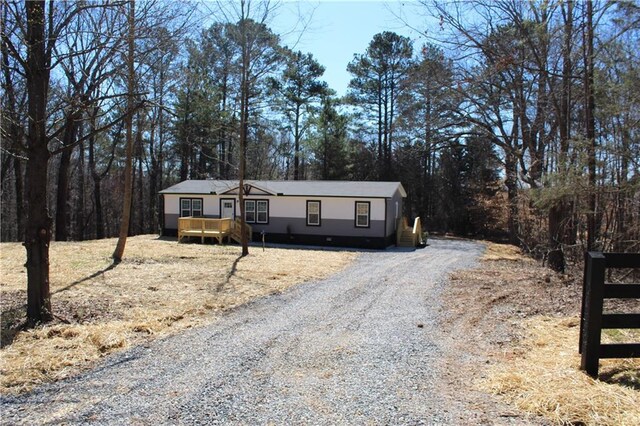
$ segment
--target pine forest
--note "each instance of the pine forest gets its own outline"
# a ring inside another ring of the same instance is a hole
[[[0,4],[2,37],[1,136],[1,241],[67,240],[101,239],[120,235],[126,184],[129,177],[130,215],[125,235],[158,233],[163,213],[158,191],[185,179],[243,179],[400,181],[408,192],[404,217],[420,217],[428,232],[509,241],[544,259],[557,271],[580,259],[585,249],[640,252],[640,7],[637,2],[476,0],[439,2],[425,0],[416,7],[439,22],[417,41],[388,30],[378,33],[344,66],[351,78],[346,95],[340,96],[322,79],[326,68],[310,53],[287,46],[268,24],[279,8],[274,3],[250,1],[189,3],[166,1],[17,2],[5,0]]]

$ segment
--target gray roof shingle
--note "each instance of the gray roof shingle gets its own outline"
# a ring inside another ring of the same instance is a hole
[[[406,193],[400,182],[345,181],[270,181],[246,180],[244,183],[277,195],[294,196],[319,196],[389,198],[399,189],[402,196],[406,198]],[[209,194],[213,193],[220,194],[237,188],[239,181],[229,180],[187,180],[160,191],[161,194]]]

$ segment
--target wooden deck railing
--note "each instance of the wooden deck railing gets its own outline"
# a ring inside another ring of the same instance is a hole
[[[415,247],[419,245],[424,243],[422,235],[422,228],[421,221],[420,217],[416,217],[414,221],[413,227],[410,227],[406,218],[399,219],[398,221],[397,234],[397,241],[396,245],[402,247]]]
[[[234,239],[236,242],[241,243],[241,222],[240,218],[236,218],[232,225],[232,229],[230,233],[230,237]],[[252,228],[249,224],[245,223],[245,228],[247,235],[248,240],[251,241],[252,233],[253,233]]]
[[[183,237],[200,237],[202,243],[207,238],[213,238],[217,239],[219,244],[223,243],[225,237],[233,239],[241,243],[240,232],[240,219],[224,218],[218,219],[212,218],[190,217],[180,217],[178,220],[178,242],[181,242]],[[247,235],[251,241],[252,229],[251,225],[245,224]]]
[[[221,245],[224,238],[230,234],[233,224],[232,219],[230,218],[217,219],[211,218],[187,217],[180,217],[178,220],[178,242],[181,241],[183,237],[200,237],[203,243],[205,238],[216,238]]]
[[[421,220],[419,216],[415,218],[412,232],[416,246],[423,243],[423,233],[422,229]]]

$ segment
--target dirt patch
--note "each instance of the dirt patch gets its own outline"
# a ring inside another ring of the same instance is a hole
[[[579,370],[580,359],[577,352],[582,285],[580,273],[563,275],[554,273],[522,255],[515,247],[489,244],[487,253],[478,268],[454,273],[444,296],[446,302],[443,311],[445,333],[450,333],[454,349],[467,356],[451,357],[446,361],[459,370],[472,391],[487,391],[496,395],[516,409],[545,419],[555,424],[614,425],[621,424],[640,424],[640,392],[635,384],[640,373],[640,360],[602,360],[600,380],[595,381]],[[639,335],[626,331],[613,330],[604,333],[603,341],[637,341]],[[610,306],[613,311],[621,305]],[[484,363],[485,368],[477,368]]]
[[[26,297],[26,274],[24,266],[24,248],[18,243],[3,243],[0,247],[0,306],[2,310],[2,344],[0,364],[0,393],[18,393],[28,390],[41,383],[53,381],[76,374],[107,354],[183,329],[211,322],[221,313],[259,297],[280,292],[302,282],[321,279],[344,268],[355,258],[356,254],[348,251],[306,250],[275,248],[251,248],[249,257],[240,258],[240,247],[196,244],[178,244],[174,241],[158,239],[155,235],[128,238],[124,261],[113,268],[110,257],[116,243],[115,239],[80,242],[53,242],[50,251],[51,263],[50,274],[54,322],[28,331],[20,331],[20,324],[24,321]]]

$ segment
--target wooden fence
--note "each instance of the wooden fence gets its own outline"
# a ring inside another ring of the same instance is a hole
[[[604,299],[631,299],[640,298],[640,284],[605,284],[605,273],[607,268],[640,268],[640,253],[612,253],[588,252],[585,256],[585,266],[580,331],[579,351],[581,355],[581,369],[594,378],[598,376],[599,360],[607,358],[627,358],[640,357],[640,343],[601,344],[601,329],[613,329],[640,328],[640,313],[608,314],[603,314]]]

